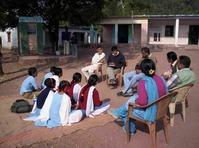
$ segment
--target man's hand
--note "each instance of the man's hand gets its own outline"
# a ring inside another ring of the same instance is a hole
[[[112,63],[112,62],[107,65],[113,67],[115,66],[115,63]]]

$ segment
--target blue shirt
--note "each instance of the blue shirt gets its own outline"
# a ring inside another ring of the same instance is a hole
[[[37,89],[37,87],[35,79],[33,76],[28,76],[22,83],[20,90],[20,95],[22,95],[26,92],[32,92],[32,91]]]

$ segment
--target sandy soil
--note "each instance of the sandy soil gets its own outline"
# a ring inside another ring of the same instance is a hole
[[[106,114],[93,118],[87,118],[80,122],[71,126],[61,127],[53,129],[41,128],[35,127],[32,122],[26,122],[21,119],[28,114],[15,114],[10,112],[9,109],[12,103],[17,99],[21,98],[18,93],[21,84],[25,77],[20,77],[20,78],[1,84],[0,85],[0,147],[4,148],[11,147],[52,147],[85,148],[117,148],[130,147],[143,148],[150,147],[150,138],[147,130],[139,130],[131,139],[130,143],[127,143],[126,135],[120,126],[116,123],[112,117]],[[175,148],[179,147],[184,148],[196,148],[199,144],[198,138],[199,134],[199,123],[198,125],[199,117],[199,105],[197,87],[198,89],[198,83],[196,83],[188,97],[189,101],[189,106],[186,110],[186,123],[182,121],[181,115],[178,112],[175,117],[175,127],[169,127],[169,133],[170,141],[169,145],[166,145],[163,130],[159,129],[157,136],[157,145],[161,148]],[[112,89],[107,86],[105,81],[98,83],[97,88],[101,94],[101,99],[110,98],[111,100],[111,107],[117,107],[127,100],[127,98],[121,97],[117,97],[116,94],[121,88]],[[83,65],[91,60],[91,53],[87,55],[82,54],[77,61],[62,66],[64,73],[62,79],[71,80],[72,74],[77,71],[80,71]],[[199,50],[175,50],[180,55],[189,55],[192,60],[192,67],[197,77],[199,76],[198,56],[199,54]],[[154,51],[153,54],[157,57],[158,63],[157,69],[160,74],[169,66],[166,59],[166,53],[170,50]],[[134,67],[139,58],[139,54],[137,53],[125,51],[125,55],[127,59],[128,65],[125,71],[129,71]],[[44,75],[49,70],[46,69],[38,73],[37,82],[39,83]],[[85,84],[84,77],[81,84]],[[104,68],[104,74],[105,72],[105,65]]]

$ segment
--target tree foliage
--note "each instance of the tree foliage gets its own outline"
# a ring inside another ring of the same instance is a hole
[[[93,24],[99,20],[103,16],[101,10],[103,6],[103,0],[1,0],[0,3],[0,29],[4,29],[10,27],[16,27],[18,23],[18,20],[19,16],[36,16],[34,15],[42,16],[46,23],[45,24],[46,28],[48,28],[51,34],[51,41],[55,43],[57,49],[58,39],[58,30],[60,22],[67,22],[64,24],[81,25],[86,25]]]
[[[134,15],[141,15],[145,14],[152,15],[152,14],[156,15],[179,14],[199,14],[199,0],[105,0],[105,6],[103,10],[105,16],[131,16],[133,12]]]

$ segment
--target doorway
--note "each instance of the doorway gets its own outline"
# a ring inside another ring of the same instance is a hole
[[[199,25],[190,25],[189,28],[189,44],[194,44],[198,45],[199,43]]]
[[[128,25],[118,25],[118,43],[128,43]]]

